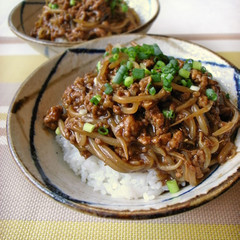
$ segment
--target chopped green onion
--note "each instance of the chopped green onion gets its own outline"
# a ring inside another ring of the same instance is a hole
[[[49,8],[54,9],[58,9],[59,5],[58,7],[58,4],[54,3],[56,4],[50,3],[48,5]]]
[[[75,6],[76,3],[75,0],[70,0],[70,6]]]
[[[150,75],[151,73],[151,71],[146,68],[144,69],[145,71],[145,75]]]
[[[133,62],[131,61],[127,61],[127,64],[126,65],[129,70],[133,68]]]
[[[228,92],[226,95],[225,95],[227,99],[230,99],[230,96]]]
[[[179,66],[178,61],[174,58],[172,58],[168,64],[170,67],[174,67],[173,68],[178,70]]]
[[[121,6],[122,12],[126,13],[128,10],[128,5],[126,3],[122,3]]]
[[[151,69],[151,73],[154,74],[158,73],[155,69]]]
[[[159,60],[159,62],[158,60],[154,67],[154,69],[160,69],[165,66],[165,63],[164,62]]]
[[[173,110],[163,110],[163,114],[165,118],[172,119],[175,117],[175,114]]]
[[[146,88],[147,88],[148,91],[150,95],[155,95],[156,94],[156,90],[154,86],[153,87],[151,83],[149,83]]]
[[[209,88],[206,90],[206,96],[207,96],[209,100],[216,101],[218,96],[217,95],[217,94],[213,89]]]
[[[147,90],[151,89],[149,88],[152,87],[152,84],[150,83],[148,83],[146,87]]]
[[[56,136],[57,135],[61,135],[61,132],[59,127],[57,127],[55,131]]]
[[[193,61],[192,68],[197,70],[201,70],[202,66],[202,63],[198,61]]]
[[[94,105],[98,105],[98,104],[100,101],[101,100],[101,96],[100,95],[97,95],[93,96],[90,100],[90,102],[94,104]]]
[[[190,72],[192,68],[192,64],[188,63],[185,63],[182,68]]]
[[[132,85],[133,81],[134,80],[132,76],[129,76],[124,79],[124,84],[126,87],[130,87]]]
[[[123,65],[121,65],[117,72],[117,73],[114,78],[113,81],[113,83],[120,84],[122,83],[124,75],[126,74],[128,70],[127,66]]]
[[[132,72],[132,75],[134,79],[141,79],[145,77],[145,70],[143,69],[138,68],[134,68]]]
[[[169,75],[168,73],[166,77],[167,81],[171,82],[174,78],[174,77],[170,72]]]
[[[105,57],[109,55],[109,52],[106,51],[103,56]]]
[[[156,94],[156,90],[154,86],[152,86],[148,91],[150,95],[155,95]]]
[[[163,87],[166,91],[171,92],[172,90],[172,88],[171,84],[174,77],[171,73],[163,73],[162,72],[161,77],[163,83]]]
[[[171,92],[172,91],[172,87],[170,86],[171,87],[163,86],[163,89],[168,92]]]
[[[203,65],[201,68],[201,72],[204,73],[207,71],[205,67]]]
[[[177,193],[179,191],[179,187],[176,180],[174,179],[172,180],[168,180],[166,183],[170,193]]]
[[[154,73],[156,74],[152,74],[151,77],[153,82],[161,82],[161,74],[159,73]]]
[[[113,92],[113,88],[112,87],[109,83],[105,83],[104,85],[105,89],[104,93],[108,95],[112,93]]]
[[[106,135],[110,132],[109,131],[107,128],[103,127],[99,127],[98,129],[98,133],[100,133],[102,135]]]
[[[190,88],[193,84],[191,80],[189,79],[183,79],[180,81],[183,86]]]
[[[112,49],[112,54],[115,54],[120,52],[120,49],[116,47]]]
[[[139,52],[138,54],[138,58],[141,60],[148,59],[149,57],[149,55],[143,52]]]
[[[95,127],[95,125],[88,123],[84,123],[83,130],[90,133],[93,132],[93,131]]]
[[[137,49],[134,47],[130,47],[125,50],[125,51],[128,55],[129,56],[129,60],[130,60],[134,61],[137,55]]]
[[[181,68],[179,71],[179,75],[184,78],[189,78],[190,74],[190,71],[188,71],[185,69]]]
[[[97,72],[99,72],[101,67],[101,62],[99,60],[96,67],[97,67]]]
[[[113,54],[113,55],[109,60],[110,64],[112,62],[114,62],[119,58],[119,54],[117,53]]]
[[[183,79],[180,81],[183,86],[187,86],[187,81],[184,79]]]
[[[153,51],[155,56],[157,56],[163,53],[162,52],[161,50],[157,44],[153,44]]]
[[[154,53],[154,50],[152,45],[146,44],[142,44],[144,45],[140,46],[139,51],[140,52],[144,53],[150,56],[151,55]]]

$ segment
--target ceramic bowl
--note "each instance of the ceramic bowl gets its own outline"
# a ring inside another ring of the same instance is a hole
[[[49,60],[32,73],[20,87],[13,100],[10,107],[7,120],[7,129],[8,141],[12,155],[22,171],[33,184],[43,192],[59,202],[81,211],[104,217],[140,219],[165,216],[189,210],[211,200],[226,190],[239,179],[240,157],[240,134],[237,135],[236,142],[238,154],[224,164],[213,169],[210,175],[198,185],[194,187],[190,185],[183,188],[176,194],[165,193],[150,201],[138,200],[114,199],[109,196],[101,194],[81,181],[63,160],[62,154],[53,134],[43,128],[43,117],[49,107],[58,103],[65,88],[73,82],[75,78],[93,70],[104,52],[107,44],[128,44],[132,41],[150,44],[157,43],[165,54],[179,58],[201,60],[206,67],[220,84],[225,91],[229,93],[234,104],[239,106],[240,73],[238,69],[225,60],[214,53],[196,44],[173,38],[161,36],[151,36],[130,34],[126,35],[116,36],[89,41],[76,48],[69,49],[62,54]]]
[[[30,36],[30,32],[33,28],[39,14],[45,2],[44,0],[29,0],[27,1],[23,1],[16,6],[11,12],[8,20],[8,24],[13,33],[25,41],[33,48],[38,52],[50,58],[60,53],[64,52],[67,48],[79,45],[83,41],[79,42],[55,42],[44,40],[34,38]],[[159,4],[158,0],[131,0],[129,2],[129,6],[134,8],[140,19],[140,26],[130,32],[140,32],[145,33],[159,13]]]

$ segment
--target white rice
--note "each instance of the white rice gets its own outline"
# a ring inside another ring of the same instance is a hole
[[[61,135],[57,135],[56,139],[63,151],[63,158],[69,165],[76,175],[81,176],[81,181],[93,187],[94,191],[98,191],[104,195],[109,195],[114,198],[137,199],[143,199],[147,201],[154,199],[162,193],[162,192],[167,190],[167,187],[162,185],[153,169],[148,171],[144,173],[120,173],[107,166],[100,160],[96,157],[92,156],[86,159],[80,155],[76,147],[74,146]]]

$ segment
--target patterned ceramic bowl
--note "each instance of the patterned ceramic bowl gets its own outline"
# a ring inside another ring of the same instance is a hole
[[[86,42],[79,47],[70,49],[48,61],[32,73],[21,86],[15,96],[10,107],[7,122],[8,141],[13,157],[22,171],[33,184],[43,192],[56,200],[77,210],[105,217],[128,218],[134,219],[160,217],[182,212],[191,209],[209,201],[225,191],[239,178],[240,158],[240,134],[238,133],[235,144],[237,145],[237,155],[226,163],[213,169],[210,175],[195,187],[188,185],[175,194],[165,193],[154,199],[148,201],[140,200],[130,200],[115,198],[114,199],[107,195],[102,195],[81,181],[63,160],[61,150],[55,140],[54,135],[43,129],[43,117],[49,107],[58,103],[64,90],[75,78],[93,70],[104,52],[107,44],[128,44],[132,41],[150,44],[157,43],[165,54],[179,58],[201,60],[206,67],[220,84],[223,89],[228,92],[235,105],[239,105],[240,73],[238,69],[225,60],[214,53],[200,46],[184,41],[169,37],[137,35],[131,34],[98,39]]]
[[[64,52],[67,48],[72,47],[78,45],[82,42],[55,42],[44,40],[34,38],[30,36],[30,32],[33,28],[39,14],[45,2],[44,0],[28,0],[20,3],[12,10],[9,16],[8,22],[9,26],[13,33],[28,43],[32,47],[37,51],[49,58],[50,58],[60,53]],[[128,5],[135,10],[139,17],[140,21],[140,26],[130,32],[140,32],[145,33],[159,13],[159,4],[158,0],[131,0]]]

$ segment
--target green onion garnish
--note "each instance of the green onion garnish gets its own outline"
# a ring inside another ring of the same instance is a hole
[[[113,92],[113,88],[112,87],[109,83],[105,83],[104,86],[105,88],[104,93],[108,95],[112,93]]]
[[[126,74],[128,70],[127,66],[123,65],[121,65],[117,72],[117,73],[114,78],[113,81],[113,83],[120,84],[122,83],[124,75]]]
[[[201,72],[204,73],[207,71],[205,67],[203,65],[201,68]]]
[[[174,78],[174,76],[170,73],[163,73],[162,72],[161,77],[163,83],[163,87],[166,91],[170,92],[172,91],[172,87],[171,85],[172,81]]]
[[[178,61],[174,58],[172,58],[168,64],[170,68],[173,68],[178,70],[179,66]]]
[[[156,90],[154,86],[153,87],[151,83],[149,83],[146,88],[147,88],[148,91],[150,95],[155,95],[156,94]]]
[[[113,48],[112,50],[112,54],[115,54],[120,52],[120,49],[118,48]]]
[[[198,61],[193,61],[192,66],[192,68],[197,70],[201,70],[202,66],[202,63]]]
[[[113,55],[109,60],[110,63],[114,62],[119,58],[119,54],[117,53],[113,54]]]
[[[145,71],[145,75],[150,75],[151,73],[151,71],[146,68],[144,69]]]
[[[185,69],[181,68],[179,71],[179,75],[184,78],[189,78],[190,74],[190,71],[189,71]]]
[[[180,81],[183,86],[190,88],[193,84],[191,80],[189,79],[183,79]]]
[[[163,89],[168,92],[171,92],[172,91],[172,87],[170,86],[171,87],[163,86]]]
[[[164,62],[159,60],[160,61],[157,61],[154,67],[154,69],[160,69],[165,66],[165,63]]]
[[[150,89],[148,91],[150,95],[155,95],[156,94],[156,90],[154,86],[150,87]]]
[[[187,81],[184,79],[183,79],[180,81],[183,86],[187,86]]]
[[[154,73],[156,74],[152,74],[151,77],[153,82],[161,82],[161,74],[159,73]]]
[[[61,135],[61,132],[59,127],[57,127],[55,131],[56,136],[57,135]]]
[[[109,131],[107,128],[103,127],[99,127],[98,129],[98,133],[100,133],[102,135],[106,135],[110,132]]]
[[[230,96],[228,92],[226,95],[225,95],[227,99],[230,99]]]
[[[128,10],[128,5],[126,3],[122,3],[121,6],[122,12],[126,13]]]
[[[141,79],[145,77],[145,70],[140,68],[134,68],[132,72],[132,75],[134,79]]]
[[[130,87],[132,85],[133,81],[134,80],[132,76],[127,76],[124,80],[124,84],[126,87]]]
[[[100,101],[101,100],[101,96],[100,95],[97,95],[93,96],[90,100],[90,102],[94,104],[94,105],[98,105],[98,104]]]
[[[173,119],[175,116],[175,114],[173,110],[163,110],[163,114],[165,118],[169,119]]]
[[[182,68],[190,72],[192,68],[192,64],[188,63],[185,63]]]
[[[101,67],[101,62],[99,60],[96,67],[97,68],[97,72],[99,72]]]
[[[95,127],[95,125],[88,123],[84,123],[83,130],[90,133],[93,132],[93,131]]]
[[[162,54],[162,52],[158,45],[157,44],[153,44],[153,50],[154,56],[158,56],[158,55]]]
[[[176,180],[174,179],[172,180],[168,180],[166,183],[170,193],[177,193],[179,190],[179,188]]]
[[[133,62],[131,61],[127,61],[126,65],[129,70],[133,68]]]
[[[76,3],[75,0],[70,0],[70,6],[75,6]]]
[[[103,56],[105,57],[109,55],[109,52],[106,51]]]
[[[48,5],[49,8],[54,9],[58,9],[59,5],[58,7],[58,4],[54,3],[56,4],[50,3]]]
[[[128,47],[130,48],[126,48],[125,51],[128,55],[129,56],[129,60],[131,61],[135,61],[135,59],[137,55],[137,49],[134,47]]]
[[[217,95],[217,94],[213,89],[209,88],[206,90],[206,96],[207,96],[209,100],[216,101],[218,96]]]

